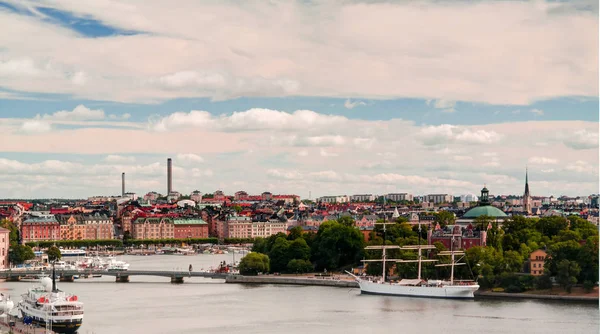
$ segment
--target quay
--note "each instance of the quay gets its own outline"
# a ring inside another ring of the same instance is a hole
[[[280,276],[254,276],[230,275],[225,278],[226,283],[262,284],[279,284],[296,285],[319,286],[339,287],[346,288],[358,288],[359,286],[357,282],[352,280],[336,279],[331,277],[325,278],[326,277],[321,278],[302,276],[303,277]]]
[[[593,297],[587,296],[554,295],[544,294],[518,293],[495,292],[489,291],[482,291],[480,290],[475,292],[475,300],[493,299],[502,300],[516,300],[514,299],[523,300],[536,300],[555,301],[568,302],[589,303],[593,303],[598,304],[599,300],[597,296]]]
[[[36,327],[26,325],[18,319],[13,319],[11,315],[8,320],[4,314],[0,318],[0,332],[3,332],[19,334],[55,334],[55,331],[46,330],[46,328]]]
[[[184,283],[184,278],[201,277],[215,279],[225,279],[229,274],[225,273],[182,271],[161,271],[139,270],[113,271],[99,270],[56,270],[56,274],[59,278],[61,282],[73,282],[75,276],[88,276],[99,275],[114,276],[116,282],[124,283],[129,282],[129,276],[147,276],[166,277],[170,278],[171,283]],[[0,278],[4,278],[8,281],[19,281],[23,278],[28,277],[40,277],[50,275],[52,271],[32,270],[22,270],[16,271],[8,270],[0,272]]]

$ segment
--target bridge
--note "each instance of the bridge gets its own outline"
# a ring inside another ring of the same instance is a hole
[[[63,282],[73,282],[75,276],[88,276],[98,275],[115,276],[116,282],[120,282],[124,283],[129,281],[129,276],[148,276],[169,277],[172,283],[183,283],[185,277],[199,277],[215,279],[223,279],[232,274],[226,273],[205,272],[193,271],[162,271],[140,270],[112,271],[102,270],[56,270],[56,276]],[[0,271],[0,278],[5,278],[9,281],[19,281],[23,278],[30,277],[38,277],[51,275],[51,270],[44,271],[40,270],[20,270],[16,271],[10,270],[5,271]]]

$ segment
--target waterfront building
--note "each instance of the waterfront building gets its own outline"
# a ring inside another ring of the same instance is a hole
[[[5,269],[9,267],[9,261],[8,257],[10,245],[10,230],[4,228],[0,228],[0,269]]]
[[[544,274],[544,269],[545,261],[548,255],[547,254],[544,250],[540,249],[535,251],[534,251],[530,254],[529,258],[530,266],[530,274],[534,276],[540,276]]]
[[[271,220],[266,222],[252,222],[252,230],[250,238],[259,238],[257,237],[265,238],[278,233],[286,233],[287,227],[287,223],[276,220]]]
[[[193,238],[208,238],[208,223],[200,218],[173,218],[174,230],[174,238],[178,239]]]
[[[317,202],[328,203],[344,203],[349,202],[349,197],[345,195],[341,196],[324,196],[317,199]]]
[[[173,219],[169,217],[160,217],[152,216],[150,217],[137,217],[132,223],[132,237],[135,239],[170,239],[174,238],[174,228]]]
[[[109,239],[114,239],[114,227],[113,222],[111,218],[103,214],[97,213],[91,215],[83,215],[83,223],[85,226],[85,234],[84,239],[88,240]]]
[[[21,235],[23,243],[29,242],[42,241],[59,240],[60,230],[59,223],[53,214],[39,217],[29,217],[21,223]]]

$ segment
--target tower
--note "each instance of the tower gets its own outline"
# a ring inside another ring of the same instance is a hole
[[[523,211],[528,215],[530,215],[532,211],[531,210],[531,199],[528,182],[528,170],[526,167],[525,192],[524,190],[523,201]]]
[[[172,191],[172,162],[171,158],[168,158],[167,161],[167,197]]]

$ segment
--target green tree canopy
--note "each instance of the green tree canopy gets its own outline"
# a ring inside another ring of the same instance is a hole
[[[344,266],[357,264],[362,257],[364,245],[364,238],[362,233],[355,227],[342,224],[336,221],[328,221],[321,224],[312,246],[312,259],[315,263],[317,270],[339,268]]]
[[[270,268],[270,261],[268,256],[264,254],[252,252],[242,258],[239,265],[239,270],[242,275],[256,275],[259,273],[265,273],[269,272]]]
[[[30,247],[26,245],[17,245],[14,247],[12,247],[9,253],[9,261],[14,264],[21,264],[29,260],[35,259],[35,255],[31,247]]]
[[[288,272],[293,273],[307,273],[313,271],[313,266],[311,262],[307,260],[299,259],[293,259],[288,262],[287,268]]]
[[[48,256],[48,261],[50,262],[54,262],[61,259],[62,255],[60,250],[59,248],[55,246],[52,246],[47,249],[46,253]]]

